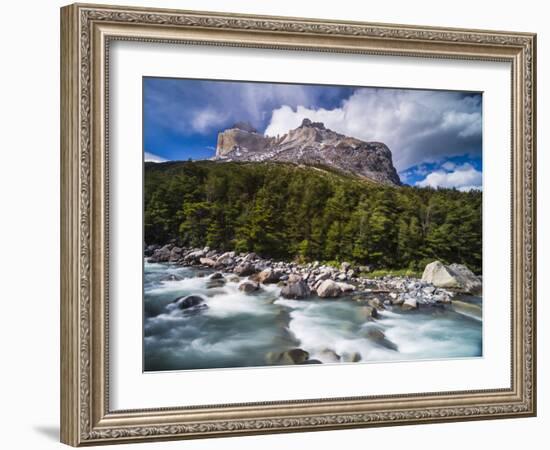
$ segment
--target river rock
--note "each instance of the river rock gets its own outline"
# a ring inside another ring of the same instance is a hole
[[[362,358],[360,353],[358,352],[354,352],[350,353],[343,353],[341,357],[341,361],[344,362],[357,362],[361,361]]]
[[[416,309],[418,306],[416,298],[408,296],[403,297],[403,302],[401,306],[402,310],[407,310],[405,311]]]
[[[211,258],[207,257],[201,257],[199,260],[201,264],[207,266],[211,267],[215,267],[217,264],[215,260]]]
[[[234,269],[234,273],[240,276],[247,276],[251,275],[255,273],[255,268],[253,264],[246,262],[244,262],[240,264]]]
[[[474,295],[481,294],[482,288],[482,281],[470,270],[464,265],[458,264],[451,264],[449,267],[456,275],[459,280],[461,287],[462,292],[468,293]]]
[[[258,280],[259,282],[264,284],[273,283],[277,283],[280,279],[282,274],[279,270],[275,270],[271,268],[269,268],[262,270],[258,275]]]
[[[422,281],[431,284],[436,287],[452,289],[460,292],[472,294],[479,294],[482,288],[482,284],[478,277],[465,266],[458,264],[453,264],[446,266],[439,261],[435,261],[427,265],[423,273]]]
[[[253,252],[247,254],[246,255],[243,259],[243,261],[247,262],[251,262],[258,258],[257,254]]]
[[[240,290],[248,294],[256,291],[260,288],[259,287],[258,283],[255,282],[250,280],[244,280],[239,286],[239,290]]]
[[[235,252],[227,252],[220,255],[217,259],[217,263],[222,265],[224,266],[228,266],[234,264],[234,262]]]
[[[189,253],[184,257],[184,261],[191,262],[195,262],[200,261],[201,256],[202,257],[206,255],[205,254],[204,250],[197,250]]]
[[[437,289],[433,295],[433,299],[436,303],[445,304],[450,304],[451,302],[451,297],[450,293],[440,289]]]
[[[266,356],[266,361],[270,364],[281,365],[304,364],[309,358],[309,353],[299,348],[295,348],[281,353],[269,352]]]
[[[169,274],[164,276],[159,280],[162,281],[180,281],[182,278],[175,274]]]
[[[362,320],[366,320],[366,321],[374,319],[378,317],[378,313],[376,309],[370,306],[362,306],[357,309],[357,313],[358,315]]]
[[[148,260],[148,262],[155,263],[163,262],[167,262],[170,260],[171,250],[172,244],[168,244],[164,246],[155,250],[153,254]]]
[[[398,348],[396,344],[387,339],[383,331],[377,328],[369,328],[367,331],[366,336],[368,339],[378,344],[379,345],[397,352]]]
[[[210,276],[209,278],[213,280],[218,279],[222,279],[224,278],[222,273],[220,272],[216,272],[211,275]]]
[[[180,297],[176,299],[172,302],[176,307],[182,310],[185,310],[196,307],[204,303],[205,299],[203,297],[196,295],[190,295],[188,296]]]
[[[181,257],[182,252],[182,248],[174,246],[171,250],[170,252],[170,256],[169,261],[172,262],[178,261]]]
[[[334,298],[338,297],[342,294],[342,290],[339,284],[334,281],[327,279],[320,284],[317,288],[317,295],[322,298]]]
[[[436,290],[437,289],[433,286],[427,286],[423,288],[422,287],[422,292],[426,295],[433,295]]]
[[[329,279],[331,276],[331,272],[328,270],[322,272],[315,277],[315,282],[323,281]]]
[[[383,304],[380,299],[375,297],[369,300],[368,300],[367,304],[377,310],[384,310],[385,308]]]
[[[281,296],[288,299],[303,299],[308,297],[311,293],[308,285],[299,275],[291,274],[288,279],[288,280],[281,290]]]
[[[221,278],[223,279],[209,279],[206,285],[206,288],[209,289],[219,288],[224,286],[226,282],[225,283],[225,279]]]
[[[356,287],[353,285],[348,283],[338,282],[338,286],[339,286],[343,293],[347,293],[352,292],[356,290]]]
[[[323,350],[319,353],[319,357],[324,361],[329,362],[339,362],[341,358],[340,357],[334,350],[328,348]]]

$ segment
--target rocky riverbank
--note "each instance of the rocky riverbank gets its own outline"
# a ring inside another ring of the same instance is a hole
[[[252,294],[262,289],[262,285],[279,284],[282,298],[306,300],[311,298],[336,299],[344,295],[349,296],[365,306],[365,316],[373,318],[388,305],[396,306],[403,310],[414,310],[421,307],[451,304],[456,294],[481,294],[482,281],[466,267],[458,264],[445,265],[438,261],[428,264],[421,279],[404,276],[388,276],[373,278],[368,275],[369,267],[357,266],[344,262],[338,268],[316,262],[301,264],[262,258],[254,253],[221,252],[208,248],[182,248],[170,243],[164,246],[150,245],[145,248],[145,256],[150,263],[172,263],[183,266],[201,267],[216,271],[211,275],[212,283],[224,283],[226,274],[233,274],[242,292]]]

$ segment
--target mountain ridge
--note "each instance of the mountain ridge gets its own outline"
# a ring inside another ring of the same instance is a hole
[[[272,137],[261,134],[247,124],[237,123],[231,128],[221,131],[218,135],[216,154],[213,160],[220,162],[229,161],[249,161],[253,162],[274,161],[313,166],[326,166],[382,184],[400,186],[401,182],[392,161],[392,154],[389,148],[382,142],[367,142],[335,132],[327,128],[320,122],[314,122],[306,118],[300,126],[281,136]]]

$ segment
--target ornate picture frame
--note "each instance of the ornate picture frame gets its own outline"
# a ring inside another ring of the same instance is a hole
[[[536,416],[536,303],[536,35],[529,33],[441,28],[234,14],[75,4],[61,8],[61,441],[73,446],[174,439],[187,439],[222,436],[303,431]],[[117,411],[110,408],[109,371],[109,152],[108,69],[110,44],[116,40],[309,51],[480,61],[503,61],[511,64],[512,199],[511,386],[507,388],[378,396],[282,401],[218,405]]]

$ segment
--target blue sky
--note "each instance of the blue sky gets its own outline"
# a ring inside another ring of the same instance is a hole
[[[144,159],[157,161],[170,160],[206,159],[214,156],[218,132],[240,121],[250,122],[259,132],[270,135],[283,134],[299,125],[304,117],[324,123],[326,127],[338,132],[364,140],[385,142],[392,152],[394,163],[404,183],[421,186],[455,187],[462,190],[481,189],[482,134],[482,97],[480,93],[356,87],[176,79],[145,77],[143,83]]]

